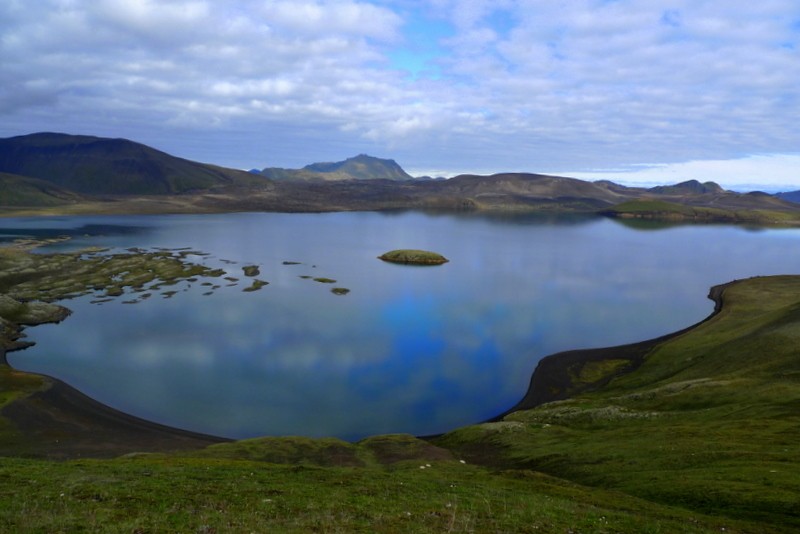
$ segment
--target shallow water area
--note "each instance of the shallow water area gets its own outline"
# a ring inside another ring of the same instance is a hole
[[[73,250],[88,246],[109,247],[111,252],[134,248],[188,249],[187,260],[226,270],[225,277],[201,279],[149,290],[149,299],[133,292],[103,303],[96,294],[63,302],[75,312],[64,323],[28,329],[37,346],[8,356],[13,367],[57,376],[98,400],[129,413],[181,428],[236,438],[270,435],[338,436],[349,440],[384,432],[437,433],[494,416],[513,405],[523,395],[539,358],[563,350],[620,344],[655,337],[687,326],[705,318],[714,306],[706,297],[710,286],[751,275],[800,273],[799,230],[757,230],[728,226],[629,226],[601,218],[460,215],[409,213],[246,214],[31,218],[2,220],[0,236],[71,235],[71,240],[43,248],[40,252]],[[376,259],[384,251],[403,247],[443,253],[451,262],[440,266],[424,267],[389,264]],[[255,278],[246,276],[243,266],[259,266],[257,278],[270,283],[257,291],[245,292]],[[346,295],[332,293],[333,286],[351,290]]]

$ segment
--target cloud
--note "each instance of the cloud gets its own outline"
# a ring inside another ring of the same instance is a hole
[[[625,184],[650,186],[667,183],[672,184],[694,179],[701,182],[714,181],[729,189],[743,191],[760,189],[771,192],[785,191],[789,189],[795,190],[800,184],[800,154],[785,154],[752,155],[744,158],[725,160],[711,160],[691,161],[669,164],[640,165],[619,169],[612,169],[573,173],[575,177],[594,180],[607,179]]]
[[[0,134],[13,135],[44,129],[129,137],[185,157],[245,168],[270,165],[299,166],[313,161],[339,159],[359,152],[379,152],[418,167],[475,171],[557,169],[571,171],[639,163],[737,159],[749,154],[792,153],[800,141],[792,112],[798,108],[800,6],[792,0],[714,2],[710,0],[658,2],[576,0],[568,3],[537,0],[348,1],[340,0],[210,2],[198,0],[138,1],[47,0],[35,3],[5,2],[0,6],[0,76],[7,81],[0,90]]]
[[[101,0],[95,3],[92,11],[77,10],[72,14],[77,18],[83,18],[94,27],[98,27],[105,31],[112,31],[117,35],[122,35],[140,44],[145,43],[153,47],[180,45],[196,39],[196,29],[209,29],[211,9],[208,3],[197,1],[169,2],[146,0]]]
[[[397,38],[397,32],[402,20],[391,11],[371,4],[345,1],[330,3],[316,1],[306,2],[293,2],[271,2],[266,4],[263,11],[267,21],[294,34],[314,36],[330,32],[348,35],[360,35],[381,40],[392,40]]]

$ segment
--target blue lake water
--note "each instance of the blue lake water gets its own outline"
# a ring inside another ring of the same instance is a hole
[[[538,359],[557,351],[628,343],[661,335],[703,320],[714,308],[706,296],[711,285],[755,275],[800,273],[800,230],[756,230],[730,226],[631,227],[603,218],[498,217],[410,213],[248,214],[32,218],[0,219],[0,236],[46,233],[71,233],[73,240],[43,251],[68,250],[87,246],[192,248],[210,254],[189,259],[223,269],[241,281],[229,287],[226,280],[210,296],[200,282],[178,284],[173,299],[154,297],[136,304],[124,304],[126,296],[104,304],[91,304],[92,296],[64,302],[75,312],[64,323],[27,329],[37,346],[8,356],[13,367],[56,376],[108,405],[145,418],[186,429],[236,438],[270,435],[336,436],[348,439],[389,432],[433,434],[492,417],[516,403],[525,392]],[[407,267],[380,262],[375,257],[394,248],[421,248],[442,252],[451,262],[437,267]],[[240,267],[256,263],[269,285],[256,292],[241,292],[248,284]],[[352,291],[343,297],[332,294],[329,286],[300,276],[331,278]]]

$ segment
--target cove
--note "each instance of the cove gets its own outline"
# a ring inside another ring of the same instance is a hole
[[[0,238],[70,234],[71,240],[46,248],[42,252],[98,246],[117,251],[129,248],[190,248],[204,253],[189,260],[226,270],[230,279],[213,288],[188,281],[172,288],[178,292],[170,299],[154,297],[131,305],[122,299],[96,304],[90,295],[62,303],[75,312],[64,323],[28,329],[37,346],[8,356],[14,368],[56,376],[101,402],[134,415],[185,429],[234,438],[274,435],[336,436],[349,440],[380,433],[434,434],[489,418],[514,405],[523,395],[539,358],[558,351],[622,344],[659,336],[702,320],[714,307],[705,297],[711,285],[749,276],[800,273],[799,231],[718,226],[629,226],[600,218],[405,213],[255,214],[77,217],[4,219],[0,224]],[[375,258],[386,250],[403,248],[437,250],[451,261],[443,266],[419,267],[385,263]],[[268,285],[254,292],[241,291],[249,284],[242,267],[256,264]],[[339,296],[314,278],[336,280],[335,285],[351,291]]]

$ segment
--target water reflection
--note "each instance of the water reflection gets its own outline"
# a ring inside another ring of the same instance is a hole
[[[136,235],[145,232],[148,228],[127,225],[111,224],[88,224],[77,227],[71,227],[69,219],[59,218],[57,219],[46,219],[35,226],[33,221],[23,221],[29,223],[16,226],[4,226],[0,231],[0,242],[9,242],[21,238],[28,238],[43,239],[54,238],[63,236],[91,238],[106,235],[116,236],[121,235]],[[46,225],[41,226],[42,222]]]
[[[786,252],[800,237],[796,230],[769,230],[756,235],[735,227],[676,227],[645,233],[606,219],[425,214],[403,213],[265,214],[59,218],[59,231],[72,228],[76,237],[58,248],[87,246],[192,248],[210,253],[195,260],[225,269],[243,281],[233,287],[224,286],[206,296],[200,284],[181,283],[172,299],[153,298],[131,306],[117,301],[94,306],[87,297],[67,303],[76,312],[62,325],[38,327],[29,332],[37,347],[11,356],[13,366],[58,376],[90,395],[120,409],[167,424],[230,437],[296,434],[313,436],[334,435],[350,439],[381,432],[435,433],[496,415],[515,403],[523,394],[539,357],[562,350],[623,343],[657,336],[699,321],[712,310],[706,296],[709,286],[735,278],[800,271],[800,258]],[[379,261],[377,255],[394,248],[422,248],[442,252],[451,262],[432,269],[408,268]],[[245,293],[241,267],[256,263],[270,285],[255,293]],[[352,291],[346,296],[336,296],[312,277],[328,277]],[[35,229],[36,219],[4,221],[9,228]],[[81,232],[96,227],[128,227],[132,231]]]

